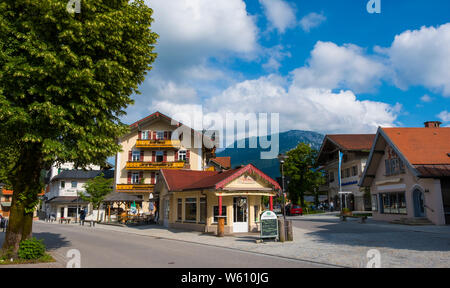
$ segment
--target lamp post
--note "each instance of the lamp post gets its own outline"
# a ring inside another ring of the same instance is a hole
[[[285,202],[285,196],[284,179],[284,168],[283,168],[285,160],[288,157],[282,154],[280,154],[279,153],[278,158],[280,162],[281,169],[282,183],[282,188],[283,206],[283,217],[284,221],[286,219]]]

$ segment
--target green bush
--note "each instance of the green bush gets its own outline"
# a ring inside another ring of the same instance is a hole
[[[38,259],[41,257],[45,255],[45,246],[43,242],[43,240],[39,240],[33,237],[29,239],[21,241],[19,245],[18,255],[20,259]]]

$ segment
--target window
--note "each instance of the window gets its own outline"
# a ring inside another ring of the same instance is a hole
[[[219,206],[214,206],[213,209],[214,218],[213,223],[218,223],[219,210]],[[226,206],[222,206],[222,216],[227,216],[227,213]],[[227,217],[225,217],[225,226],[227,223]]]
[[[142,133],[141,135],[141,139],[145,140],[149,139],[149,131],[148,130],[140,132]]]
[[[133,151],[132,152],[132,161],[137,162],[135,161],[140,161],[140,155],[141,155],[139,150],[135,150]]]
[[[157,131],[157,139],[161,140],[164,139],[164,131]]]
[[[131,183],[134,184],[139,184],[139,173],[137,172],[133,172],[132,174]]]
[[[185,221],[188,222],[196,222],[197,204],[197,199],[195,198],[186,198],[185,201]]]
[[[371,196],[372,198],[372,211],[378,211],[378,199],[377,195],[373,195]]]
[[[186,159],[186,150],[181,150],[179,151],[178,152],[178,160],[181,161],[185,161]]]
[[[405,192],[401,192],[399,193],[388,193],[380,194],[381,200],[381,207],[379,208],[383,209],[379,212],[386,214],[407,214],[406,209],[406,205]]]
[[[206,199],[207,198],[203,197],[201,198],[200,199],[200,216],[199,223],[206,223]]]
[[[346,177],[345,175],[346,178],[350,177],[350,168],[348,168],[344,171],[346,172]]]
[[[77,188],[77,181],[72,181],[71,184],[72,189],[73,188]]]
[[[394,158],[392,159],[386,159],[385,162],[385,166],[386,176],[388,176],[400,174],[405,173],[405,168],[403,162],[398,158]]]
[[[334,182],[335,178],[334,177],[334,172],[330,171],[329,174],[329,181],[330,183]]]
[[[357,176],[358,175],[358,171],[357,166],[353,166],[352,169],[352,176]]]
[[[156,151],[156,162],[163,162],[164,160],[164,151]]]
[[[177,203],[177,221],[182,221],[182,199],[180,198],[178,198]]]
[[[65,188],[65,181],[61,181],[61,188]]]

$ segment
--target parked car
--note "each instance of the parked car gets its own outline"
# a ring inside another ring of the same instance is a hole
[[[303,210],[301,206],[299,205],[292,205],[289,210],[289,215],[303,215]]]

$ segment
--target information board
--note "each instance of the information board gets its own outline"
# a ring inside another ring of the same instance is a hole
[[[269,210],[265,210],[267,211],[262,212],[260,216],[261,229],[260,236],[262,238],[278,238],[278,221],[277,217],[275,213]]]

